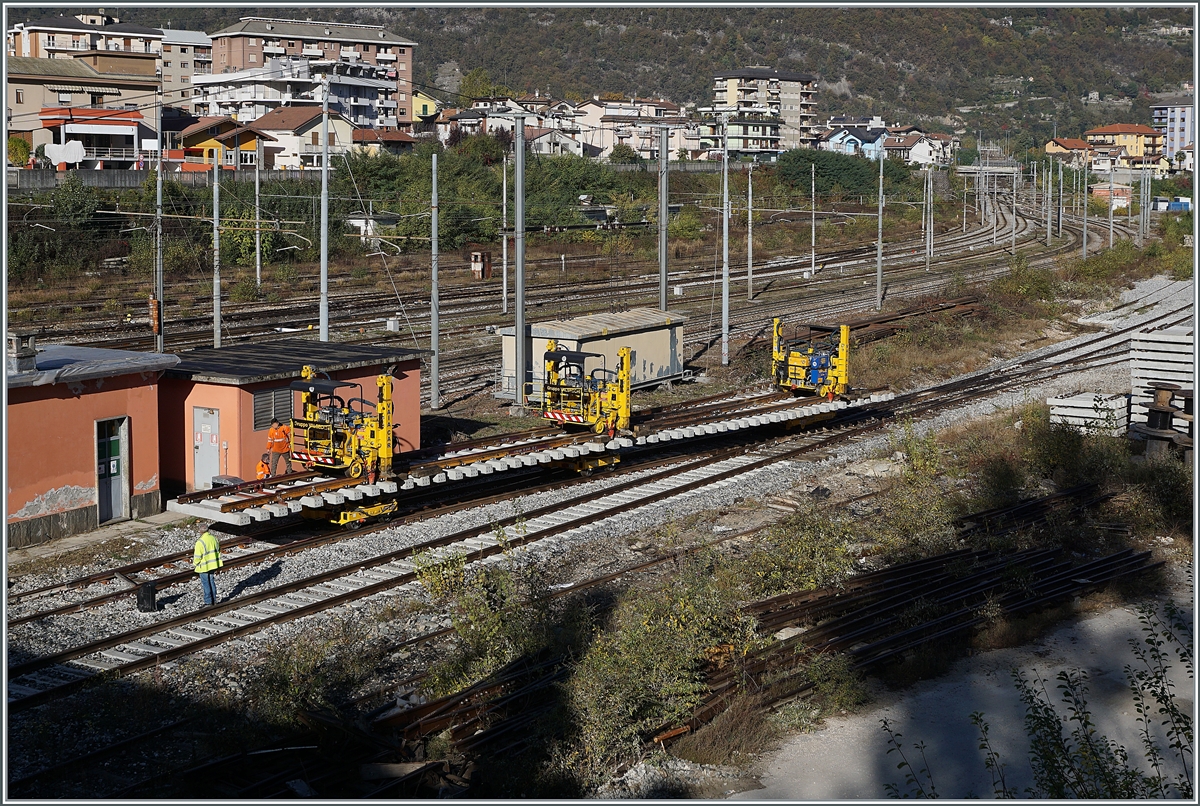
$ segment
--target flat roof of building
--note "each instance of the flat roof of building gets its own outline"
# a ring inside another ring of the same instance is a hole
[[[179,358],[174,355],[87,347],[72,345],[49,344],[36,346],[36,370],[21,372],[6,371],[8,388],[39,386],[60,383],[72,383],[138,373],[146,373],[169,369],[179,363]]]
[[[166,377],[241,386],[266,381],[298,378],[304,365],[312,365],[324,373],[417,359],[431,352],[423,349],[388,345],[370,345],[319,341],[300,338],[288,338],[273,341],[232,345],[219,348],[204,348],[179,353],[179,364],[169,370]]]
[[[626,312],[596,314],[565,320],[554,320],[530,325],[531,336],[542,338],[588,339],[655,329],[684,323],[688,317],[680,314],[652,309],[634,309]],[[507,327],[497,330],[500,335],[514,335],[515,327]]]

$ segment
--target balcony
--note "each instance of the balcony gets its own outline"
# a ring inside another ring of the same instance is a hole
[[[399,123],[398,119],[395,117],[383,117],[378,119],[378,125],[386,127],[398,127]]]
[[[284,47],[277,45],[264,45],[263,50],[264,54],[275,55],[281,55],[285,54],[286,50]]]
[[[212,61],[212,57],[211,53],[202,53],[198,51],[194,54],[194,61]]]
[[[339,58],[354,61],[359,59],[361,55],[357,50],[351,49],[341,49],[339,52]]]
[[[323,146],[320,144],[302,143],[300,146],[300,153],[310,155],[320,155],[323,151]],[[330,155],[340,154],[345,152],[350,148],[346,145],[330,143],[329,148]]]
[[[391,100],[383,100],[378,102],[378,107],[384,109],[396,109],[398,105],[397,101]]]
[[[85,147],[85,159],[90,160],[121,160],[130,161],[138,159],[142,154],[138,149],[134,148],[87,147]]]
[[[321,57],[325,54],[322,49],[315,47],[310,47],[306,46],[301,51],[301,55],[308,57]]]
[[[47,41],[44,48],[49,51],[68,51],[72,50],[81,51],[86,50],[90,48],[90,44],[84,43],[76,43],[70,42],[56,43],[53,41]]]
[[[394,62],[398,58],[396,54],[386,53],[378,53],[376,56],[377,61],[382,62]]]

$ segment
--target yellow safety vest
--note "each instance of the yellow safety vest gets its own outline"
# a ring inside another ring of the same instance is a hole
[[[220,554],[219,540],[206,530],[195,544],[194,559],[194,569],[196,573],[201,573],[213,571],[223,566],[223,561]]]

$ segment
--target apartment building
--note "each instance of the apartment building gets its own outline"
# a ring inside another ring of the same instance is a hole
[[[392,82],[397,90],[393,100],[405,111],[395,116],[401,119],[409,119],[412,63],[414,43],[385,30],[382,26],[259,17],[244,17],[237,23],[212,34],[214,74],[262,68],[271,58],[348,64],[363,63],[383,68],[383,78]]]
[[[1176,154],[1195,140],[1194,95],[1184,95],[1162,99],[1151,107],[1152,112],[1153,128],[1163,135],[1163,154],[1174,163]]]
[[[644,99],[604,100],[594,98],[577,105],[569,115],[560,107],[558,112],[571,122],[565,131],[578,130],[578,138],[590,148],[586,151],[607,158],[615,145],[625,145],[635,150],[642,159],[658,160],[661,126],[668,126],[668,158],[676,156],[680,149],[694,151],[695,130],[687,130],[688,118],[680,106],[662,99]]]
[[[209,116],[235,116],[240,123],[252,123],[277,108],[295,106],[322,106],[321,84],[324,79],[329,78],[330,108],[358,127],[384,128],[411,127],[406,108],[401,111],[395,98],[397,91],[394,79],[386,78],[386,68],[364,62],[338,62],[272,57],[266,64],[258,68],[195,77],[193,105],[199,114]]]
[[[179,106],[193,112],[194,80],[195,76],[205,76],[212,73],[212,41],[208,35],[200,31],[164,29],[161,47],[161,64],[165,104],[172,106]]]
[[[1112,124],[1084,132],[1084,138],[1093,150],[1099,147],[1123,147],[1127,156],[1155,156],[1162,153],[1164,135],[1154,129],[1140,124]]]
[[[50,17],[16,24],[6,32],[7,54],[12,57],[67,59],[92,51],[111,53],[152,55],[163,83],[164,103],[170,106],[181,106],[191,112],[192,79],[195,75],[212,73],[211,39],[202,31],[160,29],[129,23],[121,23],[118,18],[102,15],[81,14],[74,17]]]
[[[821,130],[816,118],[816,78],[805,74],[781,71],[766,67],[749,67],[715,74],[712,108],[714,112],[732,111],[730,135],[730,150],[737,141],[739,153],[768,154],[799,147],[815,148]]]

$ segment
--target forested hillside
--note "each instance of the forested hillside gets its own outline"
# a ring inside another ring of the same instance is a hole
[[[1163,26],[1192,24],[1191,8],[1052,8],[1048,9],[898,8],[580,8],[480,9],[372,7],[248,8],[174,7],[117,10],[123,21],[214,31],[249,14],[378,23],[417,42],[414,80],[433,88],[439,68],[453,61],[462,74],[483,68],[493,82],[519,92],[536,89],[578,99],[601,93],[662,97],[681,103],[709,103],[714,70],[756,64],[814,73],[822,82],[820,114],[879,113],[889,120],[905,120],[1000,135],[1001,124],[1036,139],[1058,127],[1058,133],[1076,135],[1084,128],[1104,122],[1149,120],[1148,93],[1173,90],[1192,75],[1192,38],[1166,33]],[[1086,105],[1082,100],[1092,91],[1119,103]],[[61,12],[21,10],[12,20]],[[998,110],[987,107],[992,102],[1017,104]]]

